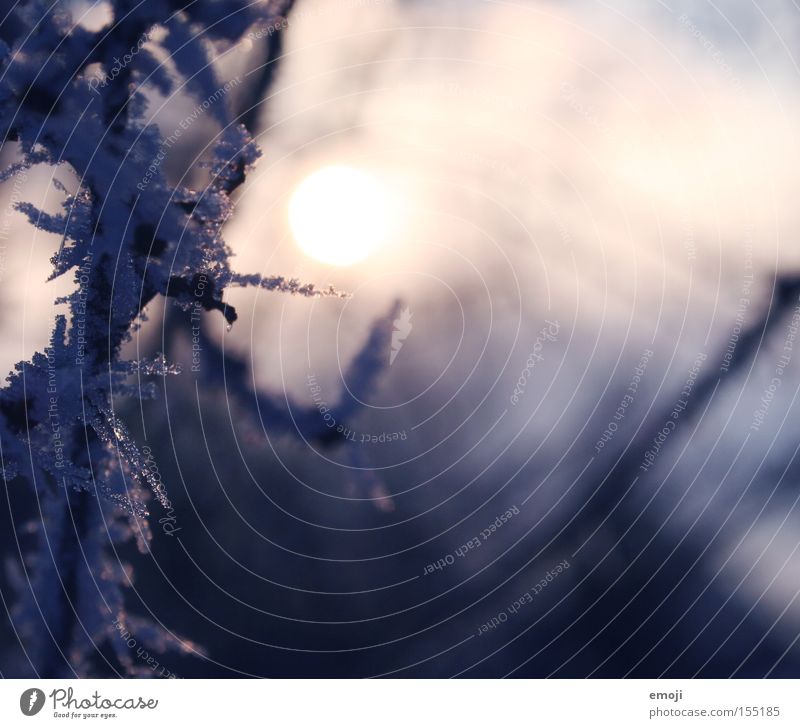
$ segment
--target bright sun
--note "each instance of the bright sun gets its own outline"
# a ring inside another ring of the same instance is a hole
[[[314,172],[300,183],[294,192],[289,203],[289,222],[294,237],[305,254],[327,264],[342,266],[352,265],[363,260],[385,241],[388,231],[389,203],[385,190],[377,180],[363,171],[343,166],[329,166]]]

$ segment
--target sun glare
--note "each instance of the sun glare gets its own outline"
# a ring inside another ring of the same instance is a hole
[[[329,166],[312,173],[299,184],[289,202],[289,222],[294,238],[305,254],[324,263],[340,266],[347,266],[363,261],[385,241],[388,232],[389,204],[387,194],[383,187],[374,177],[360,170],[343,166]]]

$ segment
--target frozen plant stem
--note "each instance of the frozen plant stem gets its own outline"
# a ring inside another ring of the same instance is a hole
[[[73,175],[75,191],[55,179],[53,185],[63,195],[62,214],[48,214],[25,202],[16,206],[37,228],[62,236],[51,277],[73,272],[74,292],[56,302],[68,305],[68,315],[58,315],[48,348],[16,366],[0,393],[0,449],[3,480],[8,493],[26,483],[34,515],[26,537],[15,536],[24,559],[8,568],[16,595],[11,617],[19,639],[17,676],[62,677],[118,674],[117,665],[99,648],[104,642],[127,674],[148,676],[153,672],[138,664],[118,636],[120,625],[151,650],[203,654],[198,647],[155,624],[126,613],[123,590],[132,583],[116,549],[130,540],[147,552],[149,504],[167,497],[114,406],[121,396],[144,396],[153,390],[128,384],[128,377],[168,376],[179,369],[165,361],[122,361],[120,351],[141,320],[146,304],[161,295],[185,311],[219,312],[232,325],[237,312],[223,300],[226,287],[248,285],[304,296],[342,296],[336,291],[277,277],[233,273],[221,231],[233,212],[232,194],[241,186],[260,153],[247,128],[230,117],[227,85],[220,86],[209,50],[231,49],[256,24],[271,23],[285,7],[235,0],[190,4],[172,12],[169,4],[116,0],[110,4],[112,24],[96,32],[74,24],[65,4],[34,1],[16,6],[0,27],[0,125],[3,141],[17,143],[21,159],[0,175],[2,182],[41,164],[62,168]],[[152,164],[164,148],[164,139],[180,133],[147,123],[147,87],[163,95],[189,94],[219,129],[212,153],[199,164],[207,168],[208,181],[201,190],[169,183],[161,166]],[[95,66],[117,69],[107,83],[97,84]],[[158,59],[166,53],[174,72]]]

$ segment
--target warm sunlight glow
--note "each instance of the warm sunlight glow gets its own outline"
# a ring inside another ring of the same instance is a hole
[[[343,166],[329,166],[311,174],[295,189],[289,204],[289,221],[292,232],[301,249],[309,256],[325,263],[341,266],[351,265],[363,260],[385,240],[388,229],[388,199],[385,191],[377,180],[363,171]]]

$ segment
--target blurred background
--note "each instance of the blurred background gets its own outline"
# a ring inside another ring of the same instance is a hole
[[[166,528],[155,527],[151,554],[126,553],[137,576],[130,607],[205,646],[208,658],[170,657],[169,668],[183,677],[585,677],[795,677],[800,666],[800,533],[797,402],[800,356],[792,350],[799,320],[798,94],[800,10],[795,2],[772,0],[721,8],[710,2],[494,2],[474,0],[297,0],[279,25],[259,27],[216,59],[220,79],[239,79],[227,102],[252,123],[264,155],[239,194],[225,233],[237,271],[282,275],[347,291],[351,297],[306,299],[256,289],[227,292],[240,317],[231,329],[220,315],[204,315],[201,333],[239,364],[214,388],[192,366],[192,330],[159,302],[129,346],[132,353],[165,351],[184,371],[167,380],[161,399],[119,409],[140,441],[150,446],[173,505]],[[49,302],[71,289],[68,281],[44,284],[58,240],[8,212],[2,256],[1,366],[6,370],[45,347],[58,309]],[[365,395],[348,376],[375,320],[388,314],[393,322],[381,373]],[[191,175],[197,154],[220,132],[211,113],[196,120],[167,161],[171,175]],[[51,208],[50,170],[2,187],[4,205],[14,196]],[[151,93],[151,120],[166,133],[191,112],[194,101]],[[276,429],[258,406],[266,392],[297,415],[297,421]],[[84,23],[103,23],[103,4],[83,3]],[[339,419],[336,408],[350,393],[361,401]],[[300,424],[311,418],[319,427],[312,438]]]

